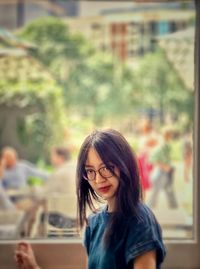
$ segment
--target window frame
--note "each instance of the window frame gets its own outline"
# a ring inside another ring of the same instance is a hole
[[[182,242],[178,241],[166,241],[166,243],[168,254],[165,262],[163,268],[178,268],[185,268],[194,269],[200,268],[200,259],[199,255],[200,243],[200,200],[199,196],[200,190],[200,184],[199,180],[200,174],[200,167],[198,166],[198,162],[200,158],[200,144],[199,140],[200,130],[200,78],[199,74],[200,70],[200,35],[199,31],[200,25],[200,2],[196,0],[195,3],[196,14],[195,33],[195,53],[194,57],[195,71],[195,78],[194,82],[195,88],[195,97],[194,104],[195,102],[194,125],[194,137],[193,135],[194,142],[194,168],[193,166],[194,178],[195,178],[193,186],[193,199],[194,217],[193,215],[194,223],[194,240],[185,240]]]

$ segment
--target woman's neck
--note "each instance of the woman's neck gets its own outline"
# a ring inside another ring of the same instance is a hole
[[[114,212],[115,210],[115,199],[111,199],[113,200],[107,201],[107,211],[110,212]]]

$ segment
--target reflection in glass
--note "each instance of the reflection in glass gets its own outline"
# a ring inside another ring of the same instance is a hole
[[[193,238],[193,147],[194,69],[194,27],[195,15],[193,3],[180,2],[148,4],[100,2],[92,4],[93,12],[88,12],[91,2],[52,1],[27,3],[21,0],[20,5],[13,2],[7,5],[1,3],[0,8],[0,144],[1,151],[6,145],[16,150],[20,161],[24,159],[32,166],[49,175],[47,180],[42,180],[40,175],[27,173],[23,185],[9,187],[5,175],[10,173],[8,164],[1,158],[0,176],[1,180],[0,194],[3,198],[0,207],[0,239],[25,237],[38,238],[77,237],[75,182],[76,159],[79,148],[84,138],[92,129],[110,127],[121,131],[129,141],[137,153],[145,202],[151,206],[163,228],[164,238]],[[19,173],[12,181],[23,177]],[[56,149],[62,153],[57,156]],[[65,156],[66,149],[69,154]]]

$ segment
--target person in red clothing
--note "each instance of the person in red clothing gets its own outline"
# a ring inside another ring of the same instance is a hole
[[[146,119],[141,123],[140,132],[139,150],[138,157],[138,162],[139,170],[141,181],[141,183],[144,195],[145,195],[145,192],[151,188],[151,185],[150,174],[153,168],[153,164],[149,161],[150,154],[152,150],[159,142],[159,138],[155,131],[154,131],[152,123],[147,119]]]
[[[142,153],[144,154],[139,155],[138,160],[139,172],[140,174],[142,187],[144,192],[149,189],[151,188],[150,175],[150,174],[152,170],[153,166],[149,161],[149,157],[147,152]]]

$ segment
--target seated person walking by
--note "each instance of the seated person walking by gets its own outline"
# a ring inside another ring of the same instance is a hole
[[[51,163],[55,169],[58,168],[62,167],[65,163],[69,163],[68,162],[71,158],[69,149],[67,147],[63,147],[61,146],[59,147],[53,147],[51,151],[50,159]]]
[[[47,181],[45,186],[48,191],[50,192],[54,191],[55,192],[64,193],[69,192],[69,189],[73,188],[72,191],[75,191],[75,182],[76,162],[73,160],[71,160],[71,154],[69,149],[65,147],[54,147],[51,151],[51,163],[54,169]]]
[[[76,225],[75,223],[77,207],[76,194],[75,176],[76,172],[76,162],[73,160],[71,160],[70,151],[67,147],[55,147],[52,148],[50,157],[51,159],[51,163],[54,169],[49,178],[46,182],[44,187],[47,204],[46,212],[43,213],[41,217],[41,222],[39,234],[44,235],[45,234],[44,222],[47,218],[50,223],[54,226],[62,228],[66,225],[73,226],[71,225]]]
[[[88,256],[88,269],[108,269],[112,268],[121,269],[131,268],[150,269],[160,269],[165,256],[165,249],[162,238],[162,231],[153,213],[143,202],[141,198],[141,192],[140,181],[136,157],[126,139],[117,131],[110,129],[101,131],[95,131],[86,137],[80,150],[77,165],[77,187],[78,209],[78,218],[81,229],[86,225],[84,237],[84,243]],[[20,269],[40,269],[31,246],[29,243],[21,242],[16,246],[15,259],[17,264]],[[100,208],[96,208],[95,204],[102,201],[107,204]],[[93,212],[88,218],[87,213],[88,206]]]
[[[4,172],[2,178],[2,183],[4,188],[7,189],[18,189],[22,188],[27,187],[28,183],[28,179],[31,177],[37,177],[45,181],[48,179],[49,174],[45,171],[39,170],[36,166],[29,162],[24,160],[19,160],[17,152],[14,148],[10,147],[4,147],[2,150],[2,158],[4,162],[5,166]]]
[[[4,196],[5,202],[7,199],[7,205],[10,200],[16,209],[22,210],[26,212],[27,226],[24,231],[24,235],[29,236],[36,219],[36,215],[38,210],[43,204],[43,199],[37,197],[37,194],[34,194],[29,191],[24,193],[20,191],[28,187],[28,181],[30,177],[37,177],[45,181],[48,179],[49,175],[46,171],[42,171],[30,162],[22,160],[19,160],[18,155],[15,149],[11,147],[4,147],[1,152],[2,157],[2,161],[4,165],[4,168],[1,177],[1,185],[3,189],[1,196]],[[14,189],[14,193],[10,194],[11,193]]]
[[[4,212],[11,211],[12,215],[18,212],[24,212],[24,220],[20,229],[20,236],[29,236],[31,232],[35,219],[35,214],[37,209],[40,203],[36,203],[29,199],[26,199],[26,203],[21,203],[21,200],[13,202],[4,188],[2,183],[2,179],[4,176],[5,168],[5,164],[4,160],[1,155],[0,158],[0,211]]]

